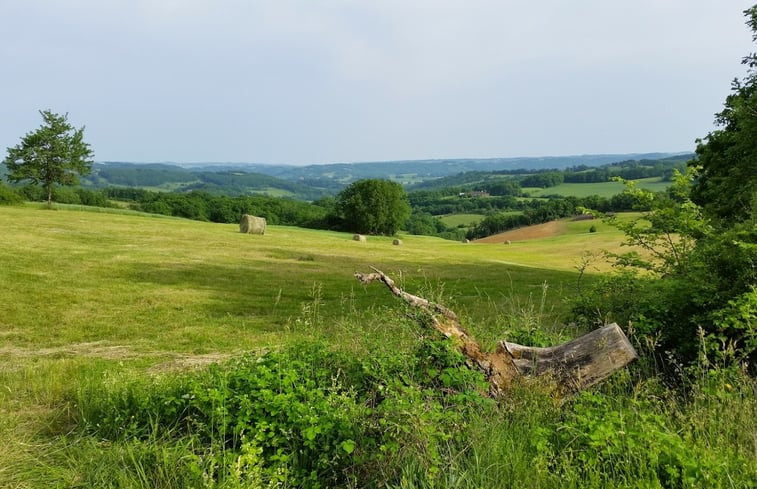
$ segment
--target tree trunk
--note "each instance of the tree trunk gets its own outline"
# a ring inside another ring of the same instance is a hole
[[[637,358],[637,354],[620,328],[615,324],[608,325],[569,342],[549,348],[528,347],[504,341],[500,342],[495,352],[485,352],[476,341],[461,325],[456,314],[445,307],[401,290],[392,279],[379,270],[372,267],[374,272],[369,274],[355,273],[355,277],[365,285],[377,280],[383,282],[393,294],[401,298],[410,305],[419,308],[429,315],[432,327],[453,341],[466,358],[469,366],[480,369],[489,381],[491,395],[497,398],[507,391],[516,377],[525,376],[551,375],[565,391],[570,392],[586,388],[599,382]]]

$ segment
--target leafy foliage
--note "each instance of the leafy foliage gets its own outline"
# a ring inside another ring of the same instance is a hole
[[[23,202],[23,197],[14,189],[0,183],[0,205],[9,205],[18,204]]]
[[[200,442],[191,467],[204,478],[222,480],[234,477],[234,470],[241,466],[245,473],[256,473],[264,483],[280,483],[298,487],[335,487],[359,475],[363,477],[377,464],[390,459],[398,461],[423,452],[430,475],[436,473],[442,464],[441,447],[450,440],[464,438],[465,413],[488,402],[478,392],[485,392],[487,384],[481,374],[468,369],[461,354],[446,340],[423,342],[412,356],[382,354],[362,362],[352,357],[330,351],[317,344],[300,344],[262,355],[245,355],[222,366],[214,366],[198,375],[187,376],[157,384],[135,383],[114,391],[81,392],[79,401],[81,422],[85,429],[113,440],[165,438]]]
[[[748,75],[742,80],[735,79],[732,84],[732,93],[726,98],[724,110],[717,114],[715,121],[722,128],[709,133],[703,140],[699,140],[696,151],[697,156],[692,164],[697,170],[697,181],[692,194],[693,200],[703,207],[709,215],[727,223],[744,222],[757,212],[757,129],[757,53],[750,53],[741,62],[748,67]],[[744,12],[753,35],[753,41],[757,41],[757,4]]]
[[[647,391],[638,396],[631,397],[622,403],[616,398],[597,392],[583,392],[572,401],[554,430],[542,429],[534,442],[548,455],[554,457],[547,463],[558,476],[587,481],[599,475],[599,485],[608,484],[611,480],[642,481],[647,485],[667,488],[690,487],[713,487],[721,485],[730,478],[729,470],[749,470],[747,460],[739,453],[720,453],[687,440],[670,422],[669,407],[659,401],[647,386]],[[724,381],[711,392],[730,397]]]
[[[654,195],[631,186],[628,191],[640,202],[645,202],[653,209],[637,219],[621,223],[611,216],[609,220],[625,232],[628,244],[645,250],[645,255],[634,252],[610,255],[624,272],[603,279],[593,284],[576,299],[573,310],[574,318],[594,325],[612,321],[632,325],[642,336],[653,339],[659,350],[673,352],[678,360],[688,363],[696,361],[701,335],[705,336],[708,353],[729,361],[751,360],[757,353],[754,342],[755,330],[753,322],[743,321],[741,317],[749,317],[754,307],[753,287],[757,280],[757,271],[754,265],[757,260],[757,227],[747,224],[728,229],[716,229],[703,217],[702,210],[687,197],[690,178],[679,174],[669,196]]]
[[[666,275],[675,271],[682,272],[689,264],[690,256],[697,240],[712,232],[711,227],[703,218],[700,208],[689,199],[690,184],[693,179],[691,172],[684,175],[676,171],[674,178],[675,184],[669,189],[668,194],[656,194],[637,188],[633,182],[625,182],[627,187],[626,194],[630,196],[634,204],[635,210],[646,210],[638,217],[628,221],[621,221],[614,215],[610,215],[606,220],[624,232],[627,238],[627,245],[639,247],[650,255],[649,261],[644,259],[636,252],[614,256],[620,264],[629,264],[655,272],[660,275]]]

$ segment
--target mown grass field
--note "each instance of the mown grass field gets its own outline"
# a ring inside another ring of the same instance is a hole
[[[621,182],[602,182],[598,183],[564,183],[553,187],[545,188],[527,187],[522,189],[524,193],[528,194],[532,197],[541,197],[550,195],[554,195],[580,197],[587,197],[593,195],[597,195],[605,198],[609,198],[617,194],[622,193],[625,188]],[[654,192],[664,191],[671,183],[661,181],[659,177],[635,180],[637,187]]]
[[[587,233],[590,222],[566,223],[564,235],[508,245],[466,244],[419,236],[402,236],[403,246],[392,246],[392,238],[370,237],[366,243],[354,242],[349,234],[271,226],[265,236],[240,235],[236,225],[205,223],[125,212],[93,212],[79,208],[48,209],[28,207],[0,207],[0,226],[3,238],[0,250],[0,411],[0,487],[91,487],[91,480],[111,480],[111,474],[126,467],[140,467],[121,446],[79,435],[74,414],[84,388],[116,386],[128,379],[147,379],[216,362],[241,352],[274,349],[301,339],[318,339],[359,356],[369,355],[376,347],[401,349],[417,339],[418,329],[408,329],[407,310],[379,285],[364,287],[353,278],[354,271],[368,271],[371,264],[394,276],[408,291],[440,300],[461,314],[462,321],[488,348],[521,321],[570,336],[576,333],[562,326],[566,299],[576,292],[577,267],[584,252],[619,248],[620,233],[601,225],[597,233]],[[553,419],[558,406],[547,399],[526,394],[513,405],[519,428],[507,427],[507,420],[480,419],[472,429],[479,445],[482,465],[468,475],[468,486],[448,484],[452,487],[481,487],[485,478],[499,488],[495,458],[512,464],[513,474],[529,474],[533,441],[517,434]],[[138,473],[131,478],[108,481],[108,487],[154,487],[156,481]],[[549,470],[541,468],[533,488],[549,481]],[[719,446],[733,439],[730,433],[718,439]],[[417,487],[410,482],[395,487]]]
[[[584,249],[602,247],[617,248],[618,233],[578,234],[544,242],[516,243],[509,247],[460,243],[424,236],[402,236],[403,246],[393,246],[391,237],[370,237],[367,243],[354,242],[349,234],[271,226],[265,236],[240,235],[237,226],[133,214],[127,211],[99,212],[29,208],[0,208],[0,221],[7,244],[0,250],[1,280],[14,286],[3,288],[1,300],[7,308],[1,320],[5,348],[58,347],[77,342],[105,341],[126,342],[136,348],[201,353],[220,349],[252,347],[278,341],[292,329],[291,320],[299,314],[301,305],[318,297],[324,319],[337,319],[347,307],[365,310],[394,303],[383,291],[362,288],[353,277],[354,271],[366,271],[373,265],[397,276],[409,289],[444,289],[445,298],[475,319],[487,318],[491,312],[485,303],[512,298],[526,299],[545,282],[550,286],[550,302],[559,312],[561,295],[572,293],[575,268]]]
[[[449,227],[457,227],[461,225],[468,227],[473,227],[485,217],[483,214],[468,214],[462,213],[460,214],[451,214],[440,216],[438,216],[445,225]]]

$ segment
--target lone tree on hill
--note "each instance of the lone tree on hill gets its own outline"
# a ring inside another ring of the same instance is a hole
[[[405,190],[398,183],[386,180],[376,179],[365,179],[356,182],[347,187],[337,196],[336,207],[338,212],[343,219],[346,230],[363,234],[394,235],[405,223],[410,214],[410,207]]]
[[[76,130],[67,120],[67,114],[59,115],[49,110],[39,111],[45,121],[37,130],[26,134],[18,145],[7,149],[7,156],[4,161],[8,171],[8,180],[12,182],[29,181],[35,185],[41,185],[46,190],[48,207],[52,204],[53,185],[74,185],[78,183],[78,176],[90,174],[93,154],[89,144],[83,141],[84,126]]]

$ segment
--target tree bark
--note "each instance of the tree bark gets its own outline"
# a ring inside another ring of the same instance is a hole
[[[408,293],[399,288],[393,280],[375,267],[371,267],[374,272],[369,274],[355,273],[355,277],[365,285],[379,280],[394,294],[412,306],[420,309],[430,316],[432,327],[446,337],[451,339],[466,358],[469,367],[480,369],[489,381],[491,397],[500,397],[509,390],[514,379],[520,376],[534,376],[551,375],[564,391],[572,392],[586,388],[599,382],[637,358],[637,354],[627,338],[617,324],[612,324],[591,332],[581,337],[563,344],[547,348],[529,347],[502,341],[494,352],[485,352],[473,337],[463,328],[454,312],[442,305]]]

